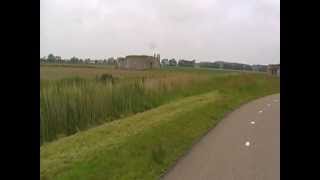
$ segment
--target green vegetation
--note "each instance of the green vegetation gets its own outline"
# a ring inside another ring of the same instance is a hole
[[[100,74],[94,78],[93,74],[81,77],[67,76],[57,80],[45,79],[41,79],[40,96],[40,142],[41,144],[93,127],[102,123],[107,122],[150,109],[179,98],[202,93],[207,92],[213,89],[214,83],[218,78],[226,78],[231,74],[221,73],[205,73],[201,71],[193,71],[182,69],[177,72],[173,70],[163,71],[152,71],[136,72],[128,71],[120,73],[111,69],[101,69],[112,74],[102,74],[100,69],[95,69],[91,67],[91,71],[98,71]],[[75,72],[90,72],[86,66],[81,67],[83,71],[79,70]],[[74,70],[79,67],[68,66],[67,68]],[[58,66],[49,66],[57,71]],[[66,66],[61,66],[64,72]]]
[[[112,87],[110,83],[111,76],[106,75],[104,78],[78,79],[52,81],[42,84],[42,88],[52,88],[51,91],[59,86],[61,92],[68,88],[70,99],[73,94],[84,95],[93,94],[97,91],[100,96],[89,95],[93,103],[96,99],[100,102],[92,106],[100,107],[104,97],[105,86],[116,88],[121,94],[114,95],[114,99],[126,95],[124,100],[111,101],[111,106],[120,106],[128,100],[130,108],[118,109],[120,111],[128,114],[121,118],[121,112],[119,119],[115,121],[108,119],[112,113],[116,114],[116,110],[106,110],[107,115],[102,114],[99,123],[106,122],[101,125],[74,134],[43,145],[40,149],[40,174],[42,180],[57,179],[152,179],[157,179],[181,156],[190,148],[193,143],[218,123],[226,113],[236,108],[243,103],[259,97],[279,92],[279,79],[262,74],[240,74],[218,73],[211,71],[182,70],[184,71],[166,71],[162,72],[154,71],[143,71],[132,79],[126,76],[117,76],[109,72],[113,77],[117,77]],[[80,105],[80,100],[73,99],[67,101]],[[149,77],[146,84],[146,79],[142,82],[141,78],[147,76]],[[87,110],[99,113],[94,108]],[[57,101],[67,103],[62,98]],[[145,108],[144,103],[148,103],[149,107]],[[113,105],[116,101],[120,101],[118,105]],[[83,122],[91,122],[83,118]],[[82,91],[77,87],[83,87]],[[89,105],[82,108],[90,108]],[[129,87],[130,91],[124,90]],[[136,113],[134,116],[129,113]],[[132,89],[135,85],[137,89]],[[69,118],[74,120],[78,118]],[[107,83],[103,83],[107,79]]]

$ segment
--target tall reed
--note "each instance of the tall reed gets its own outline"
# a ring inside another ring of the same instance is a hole
[[[106,74],[92,79],[85,79],[77,77],[68,78],[57,80],[41,80],[40,93],[40,143],[42,144],[56,139],[63,136],[67,136],[100,124],[153,108],[165,103],[179,98],[206,92],[216,89],[222,91],[234,93],[238,91],[250,91],[250,87],[257,86],[260,82],[266,81],[265,76],[260,75],[230,75],[226,74],[222,75],[200,75],[184,74],[177,76],[162,77],[144,76],[138,78],[128,79],[118,79]],[[262,82],[260,88],[269,88],[262,86]]]
[[[119,81],[107,76],[101,76],[94,80],[84,79],[78,77],[68,78],[60,80],[41,80],[40,99],[40,109],[41,127],[40,131],[41,135],[40,139],[40,143],[48,142],[63,136],[67,136],[96,125],[102,123],[132,114],[144,111],[157,106],[166,102],[180,94],[182,89],[192,84],[192,78],[187,77],[179,81],[175,79],[170,80],[147,78],[144,77],[128,81]]]

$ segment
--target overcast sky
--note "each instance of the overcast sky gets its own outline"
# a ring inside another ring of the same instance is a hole
[[[152,55],[154,51],[160,53],[161,58],[192,59],[199,61],[215,61],[220,60],[256,64],[280,63],[280,0],[41,0],[40,41],[40,56],[46,56],[50,53],[67,58],[74,56],[82,58],[100,58],[117,57],[132,54],[147,54]]]

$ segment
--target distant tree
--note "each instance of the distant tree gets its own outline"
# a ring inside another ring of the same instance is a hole
[[[76,57],[72,57],[70,60],[71,63],[74,64],[78,64],[79,63],[79,59]]]
[[[40,59],[40,63],[45,63],[46,61],[46,57],[45,56],[41,58]]]
[[[62,63],[62,61],[61,56],[55,56],[54,59],[55,57],[55,62],[58,63]]]
[[[195,60],[190,61],[188,60],[180,59],[178,63],[179,66],[181,66],[194,67],[195,63]]]
[[[174,58],[169,60],[169,65],[172,66],[176,66],[177,64],[177,62]]]
[[[244,69],[248,71],[252,71],[253,69],[251,65],[246,65],[245,64]]]
[[[90,64],[90,58],[86,58],[88,59],[85,59],[85,64]]]
[[[109,57],[111,58],[108,58],[107,62],[109,65],[113,65],[116,64],[116,61],[114,57]]]
[[[200,62],[197,64],[201,67],[208,68],[219,68],[219,64],[218,63],[208,62]]]
[[[161,64],[165,66],[168,65],[169,65],[169,63],[168,59],[162,59],[161,62]]]
[[[50,63],[54,63],[56,61],[56,57],[52,54],[49,54],[47,58],[47,61]]]

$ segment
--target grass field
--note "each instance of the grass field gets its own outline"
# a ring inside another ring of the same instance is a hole
[[[78,131],[69,136],[60,138],[52,142],[43,144],[40,148],[40,175],[42,180],[57,179],[65,180],[70,179],[80,180],[90,179],[94,180],[111,179],[158,179],[181,156],[190,148],[192,144],[218,123],[226,113],[231,111],[246,102],[259,97],[279,92],[280,87],[279,78],[271,77],[264,74],[246,73],[232,73],[223,71],[179,69],[152,71],[119,71],[111,68],[81,67],[67,67],[41,67],[42,78],[41,93],[42,103],[55,102],[57,107],[51,110],[57,114],[49,120],[54,124],[63,123],[64,118],[59,119],[64,113],[75,114],[68,119],[75,124],[88,121],[86,113],[101,113],[101,120],[86,127],[84,131]],[[109,94],[103,91],[114,93],[115,89],[108,91],[110,85],[96,78],[106,73],[118,78],[114,85],[118,94],[113,94],[114,101],[108,101]],[[117,109],[123,113],[113,119],[109,119],[111,113],[118,112],[109,107],[118,104],[121,108]],[[73,108],[64,111],[65,103],[73,103]],[[84,110],[83,114],[76,115],[78,105]],[[87,100],[84,106],[82,96],[89,96]],[[133,89],[135,82],[141,85],[138,89]],[[119,104],[129,102],[130,106],[121,106]],[[151,103],[146,109],[142,102]],[[123,100],[117,99],[123,95],[127,95]],[[57,113],[58,107],[61,108],[61,114]],[[59,79],[53,74],[59,74]],[[74,125],[69,122],[69,128]],[[78,123],[77,118],[83,119]],[[141,109],[135,111],[133,107]],[[101,111],[94,109],[100,107]],[[79,78],[73,78],[74,74]],[[40,108],[44,108],[43,103]],[[56,126],[56,130],[61,127]]]
[[[225,79],[232,75],[237,75],[234,73],[219,71],[215,72],[187,69],[176,69],[141,71],[129,71],[117,70],[107,66],[82,65],[46,65],[41,68],[40,106],[41,114],[40,142],[41,144],[55,140],[61,137],[67,136],[100,124],[124,117],[147,110],[177,99],[210,91],[216,87],[216,83],[221,79]]]

